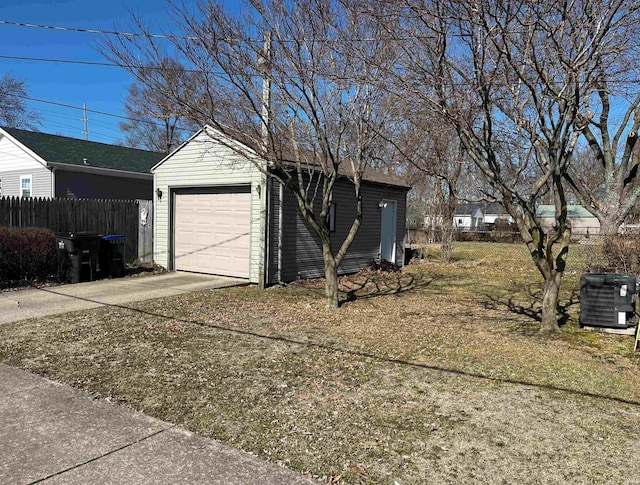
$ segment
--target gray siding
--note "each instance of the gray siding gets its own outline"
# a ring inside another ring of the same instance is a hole
[[[147,180],[136,178],[119,177],[73,171],[66,171],[59,168],[55,172],[55,197],[61,197],[74,196],[78,198],[112,199],[129,200],[140,199],[149,200],[153,199],[153,181],[151,177]]]
[[[362,186],[363,217],[361,226],[348,252],[339,269],[340,274],[354,273],[365,267],[370,259],[380,260],[380,219],[381,211],[378,204],[383,199],[397,201],[396,247],[396,264],[403,264],[406,206],[406,190],[399,187],[391,187],[365,182]],[[282,281],[286,282],[301,278],[312,278],[324,276],[324,268],[320,241],[300,215],[295,198],[291,192],[285,189],[284,193],[283,216]],[[350,228],[355,216],[355,203],[352,183],[342,180],[335,185],[333,199],[336,206],[336,230],[332,235],[332,244],[334,252],[338,250]],[[271,264],[277,266],[277,237],[272,239],[272,249],[270,253]],[[277,183],[272,193],[272,214],[277,212]],[[274,278],[276,271],[270,273],[270,282],[275,282]],[[275,224],[273,233],[277,232],[277,224]]]
[[[23,176],[31,175],[32,179],[32,197],[52,197],[52,174],[48,169],[42,166],[35,166],[31,165],[29,168],[0,172],[0,196],[17,197],[21,196],[20,187],[20,177]]]
[[[267,238],[268,244],[267,253],[268,255],[267,284],[277,284],[281,279],[279,273],[279,239],[280,235],[278,230],[280,222],[280,212],[279,195],[280,185],[275,179],[270,179],[266,182],[270,187],[270,196],[268,202],[268,220],[267,224],[269,233]]]

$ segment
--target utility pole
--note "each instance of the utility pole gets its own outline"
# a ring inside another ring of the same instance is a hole
[[[266,32],[264,42],[263,53],[258,61],[258,67],[262,72],[263,91],[262,94],[262,143],[263,156],[267,154],[269,143],[270,115],[271,79],[270,81],[271,62],[272,32]]]
[[[266,32],[265,34],[263,51],[257,60],[257,68],[262,74],[262,81],[263,85],[262,96],[262,107],[261,120],[262,124],[261,137],[261,154],[266,161],[268,158],[270,119],[271,75],[271,45],[272,43],[271,32]],[[261,195],[261,205],[264,209],[264,218],[269,221],[269,195],[272,182],[265,171],[265,187],[267,188]],[[267,250],[264,250],[264,257],[260,263],[259,276],[259,284],[260,288],[264,288],[268,279],[268,261],[269,255]],[[270,241],[270,224],[265,224],[265,239]]]
[[[88,141],[88,137],[89,133],[88,128],[88,120],[87,116],[86,103],[83,103],[83,118],[82,120],[84,124],[84,130],[83,132],[85,141]]]

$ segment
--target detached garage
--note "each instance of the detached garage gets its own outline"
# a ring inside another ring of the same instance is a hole
[[[320,242],[299,214],[295,196],[261,171],[267,166],[250,148],[210,127],[205,127],[153,168],[155,202],[154,221],[154,261],[168,269],[246,278],[251,283],[271,284],[324,275]],[[362,185],[363,223],[340,269],[341,273],[355,272],[362,268],[372,259],[386,259],[402,265],[406,206],[406,194],[409,188],[391,177],[376,172],[366,173]],[[345,177],[338,181],[334,189],[335,232],[336,246],[344,239],[355,213],[352,183]]]
[[[251,207],[250,186],[242,187],[212,189],[208,192],[185,190],[175,190],[174,211],[175,270],[180,270],[234,276],[242,278],[249,278],[250,244],[250,223]]]

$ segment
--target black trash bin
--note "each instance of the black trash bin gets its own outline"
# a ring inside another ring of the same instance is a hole
[[[121,235],[107,235],[100,238],[99,266],[102,277],[122,277],[125,273],[125,236]]]
[[[97,266],[100,237],[98,234],[89,232],[78,232],[74,233],[64,233],[55,235],[57,246],[59,251],[64,251],[68,254],[71,265],[67,273],[67,282],[76,283],[83,281],[92,281],[96,279],[97,275]]]

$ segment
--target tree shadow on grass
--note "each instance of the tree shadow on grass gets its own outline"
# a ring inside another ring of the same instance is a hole
[[[484,308],[494,310],[502,308],[506,309],[512,313],[525,316],[538,322],[542,322],[542,302],[543,292],[540,288],[533,289],[533,285],[527,285],[526,290],[528,298],[517,298],[513,295],[506,298],[501,298],[495,297],[487,293],[483,295],[485,297]],[[563,326],[567,324],[571,316],[570,312],[573,306],[579,303],[579,291],[574,288],[568,300],[559,300],[558,305],[558,322],[559,326]]]
[[[337,345],[281,335],[274,335],[216,324],[192,319],[185,319],[174,316],[120,304],[111,304],[92,299],[68,295],[63,295],[70,298],[101,304],[108,307],[124,309],[141,314],[169,320],[186,324],[196,325],[201,327],[239,335],[254,337],[260,339],[299,346],[303,348],[316,349],[326,352],[335,353],[403,366],[429,370],[460,376],[483,379],[488,381],[535,387],[541,389],[566,392],[572,395],[609,400],[613,402],[636,405],[640,405],[640,401],[572,388],[567,386],[561,386],[505,377],[496,376],[438,365],[425,364],[408,360],[400,359],[361,350],[346,348]],[[44,292],[51,292],[51,290],[40,288]],[[570,303],[563,306],[568,309]],[[423,283],[426,287],[430,281]],[[569,301],[575,299],[573,294]],[[522,311],[529,310],[526,306]],[[515,308],[521,308],[517,304]]]
[[[339,290],[343,297],[340,302],[340,306],[345,303],[362,299],[366,299],[386,295],[398,295],[410,291],[427,287],[433,281],[421,275],[417,277],[409,273],[380,271],[362,271],[353,275],[342,277],[339,281]]]
[[[399,271],[363,270],[354,274],[342,276],[338,278],[339,306],[351,302],[388,295],[397,295],[425,288],[434,280],[422,274],[417,275]],[[324,277],[314,279],[300,280],[289,284],[298,288],[314,298],[321,299],[325,298]]]

